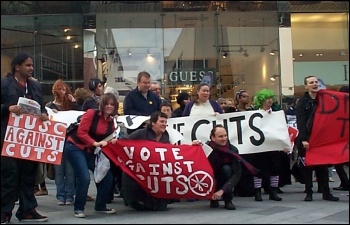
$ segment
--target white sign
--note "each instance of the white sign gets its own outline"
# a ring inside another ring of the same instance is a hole
[[[77,117],[84,114],[86,112],[84,111],[71,110],[65,111],[57,111],[56,113],[50,108],[46,107],[46,109],[48,113],[49,119],[53,121],[63,122],[66,123],[67,127],[72,123],[76,122],[77,121]]]
[[[227,129],[230,143],[237,147],[240,154],[256,153],[260,152],[291,149],[291,145],[288,130],[288,126],[285,119],[285,115],[283,111],[273,112],[269,113],[265,111],[257,110],[255,111],[238,112],[221,114],[214,116],[194,116],[174,118],[168,119],[168,126],[174,128],[183,135],[183,139],[180,142],[180,144],[191,144],[193,140],[201,140],[203,144],[210,139],[210,130],[217,124],[221,124]]]
[[[286,149],[291,150],[292,148],[288,131],[288,126],[286,121],[284,112],[280,111],[268,113],[262,110],[257,110],[253,111],[239,112],[221,114],[214,116],[194,116],[173,118],[169,118],[167,130],[170,136],[170,142],[173,144],[192,144],[192,140],[200,140],[203,144],[210,139],[210,130],[217,124],[221,124],[227,129],[230,143],[237,147],[240,154],[245,154],[279,150],[281,151]],[[69,124],[76,121],[77,117],[85,113],[84,111],[77,111],[73,110],[67,111],[61,111],[54,113],[51,109],[47,108],[51,120],[62,122]],[[151,117],[147,116],[123,115],[117,118],[117,122],[123,122],[125,127],[129,129],[135,129]]]

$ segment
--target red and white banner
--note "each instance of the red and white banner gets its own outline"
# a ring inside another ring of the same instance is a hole
[[[195,146],[189,145],[174,145],[155,142],[151,141],[131,140],[119,140],[114,144],[110,143],[106,146],[102,148],[102,152],[113,162],[142,186],[146,192],[155,197],[162,198],[185,198],[210,199],[215,190],[213,170],[200,144]]]
[[[317,95],[318,103],[314,117],[314,120],[309,144],[309,148],[306,152],[306,165],[336,164],[350,161],[349,160],[349,94],[346,93],[328,90],[320,90]]]
[[[64,146],[66,131],[66,124],[61,122],[51,121],[41,121],[38,117],[27,114],[23,114],[18,116],[12,112],[9,116],[9,120],[5,136],[1,155],[35,161],[60,165]]]

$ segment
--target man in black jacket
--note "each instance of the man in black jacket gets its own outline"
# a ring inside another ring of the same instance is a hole
[[[309,140],[311,132],[315,110],[317,105],[317,101],[316,97],[319,90],[318,85],[318,79],[314,76],[306,76],[304,80],[305,87],[307,91],[305,92],[304,96],[300,97],[296,107],[297,127],[299,131],[298,138],[298,149],[299,157],[305,157],[307,151],[309,147]],[[319,180],[319,185],[322,186],[318,188],[323,191],[323,200],[338,201],[339,199],[338,197],[334,197],[330,192],[328,180],[328,165],[318,165],[314,166],[305,166],[305,186],[306,196],[304,201],[313,201],[312,193],[313,195],[312,185],[312,172],[314,169]]]
[[[210,204],[210,208],[215,208],[219,207],[219,201],[222,197],[225,203],[225,209],[231,210],[235,210],[236,206],[232,203],[233,195],[233,189],[240,179],[241,177],[241,163],[239,159],[234,156],[234,154],[238,155],[239,153],[237,148],[228,142],[228,138],[226,129],[221,125],[217,125],[210,131],[210,138],[211,140],[206,143],[213,149],[212,153],[207,157],[213,169],[216,184],[216,188],[215,192],[212,197]]]
[[[22,222],[47,222],[48,218],[39,214],[35,209],[38,205],[34,194],[35,176],[38,164],[38,162],[10,157],[1,156],[1,224],[5,224],[10,222],[17,198],[19,198],[19,207],[16,213],[16,217]],[[25,112],[23,108],[17,104],[19,98],[23,97],[34,100],[39,103],[41,107],[38,116],[42,121],[48,120],[47,112],[43,101],[40,83],[32,78],[33,70],[33,58],[25,53],[20,53],[13,58],[11,65],[11,72],[1,79],[1,149],[2,149],[10,113],[14,113],[20,115]]]

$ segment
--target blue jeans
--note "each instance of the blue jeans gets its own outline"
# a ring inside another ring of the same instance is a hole
[[[88,193],[88,189],[90,181],[90,175],[89,170],[93,172],[95,167],[95,159],[96,155],[83,150],[79,148],[71,142],[66,141],[64,150],[66,154],[68,160],[71,164],[76,178],[76,193],[74,205],[74,211],[80,210],[84,211],[86,203],[86,198]],[[112,187],[113,183],[113,177],[111,171],[108,171],[105,177],[98,183],[96,183],[97,193],[95,204],[95,210],[100,211],[105,210],[107,206],[106,205],[109,198],[109,192]]]
[[[75,188],[75,177],[73,169],[71,165],[67,159],[66,153],[64,152],[63,152],[61,164],[59,165],[54,165],[55,171],[55,181],[57,193],[56,192],[56,197],[58,201],[62,201],[64,202],[69,201],[74,202]]]

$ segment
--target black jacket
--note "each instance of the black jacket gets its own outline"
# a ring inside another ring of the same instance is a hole
[[[218,187],[226,193],[230,191],[233,191],[233,189],[237,184],[239,181],[241,177],[241,162],[236,158],[228,153],[225,153],[219,150],[215,149],[214,149],[208,157],[208,161],[209,161],[213,169],[214,175],[216,178],[221,172],[222,174],[222,167],[226,164],[224,159],[228,157],[231,158],[229,165],[230,165],[232,171],[232,175],[225,183],[222,187]],[[233,153],[239,154],[239,152],[237,148],[231,144],[230,145],[230,151],[235,152]],[[206,143],[209,144],[209,142]]]
[[[8,122],[9,112],[9,106],[13,105],[17,105],[18,100],[20,97],[24,97],[24,94],[14,76],[14,75],[9,73],[5,76],[1,78],[1,140],[3,141],[7,126]],[[33,79],[28,79],[27,84],[28,92],[32,99],[39,103],[41,107],[41,113],[47,113],[43,99],[42,94],[41,84],[37,81]]]
[[[308,92],[305,92],[304,96],[300,97],[300,98],[296,106],[297,127],[299,131],[297,143],[299,152],[300,150],[300,156],[305,156],[305,151],[301,144],[303,140],[304,141],[309,141],[310,136],[313,122],[314,115],[317,104],[317,99],[312,99],[309,94]]]

